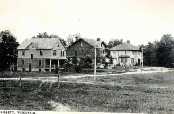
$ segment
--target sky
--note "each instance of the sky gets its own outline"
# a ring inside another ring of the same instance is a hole
[[[19,43],[23,42],[26,38],[30,38],[37,35],[39,33],[46,32],[49,34],[55,34],[62,38],[66,39],[69,35],[80,33],[82,38],[96,39],[99,38],[104,41],[107,42],[113,39],[123,39],[124,43],[125,42],[130,39],[131,44],[135,45],[146,44],[153,41],[157,40],[159,41],[164,34],[170,33],[174,38],[174,0],[0,0],[0,31],[10,30],[12,34],[16,37]]]

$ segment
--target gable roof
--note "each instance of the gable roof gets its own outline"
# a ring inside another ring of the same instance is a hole
[[[59,38],[30,38],[32,39],[27,39],[22,42],[18,47],[18,49],[26,49],[32,44],[38,45],[36,47],[36,49],[52,49],[59,44],[62,44],[63,45],[60,40]],[[60,48],[64,48],[64,46],[60,46]]]
[[[126,42],[124,43],[111,48],[110,50],[122,51],[129,50],[140,50],[140,46],[134,46],[131,44]]]
[[[78,41],[82,40],[87,43],[93,47],[101,47],[101,43],[103,43],[106,48],[106,44],[102,41],[98,41],[93,39],[81,38],[76,41],[70,46],[68,48],[75,44],[77,43],[75,42],[80,42]]]

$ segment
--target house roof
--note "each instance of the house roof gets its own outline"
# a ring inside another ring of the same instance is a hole
[[[140,46],[134,46],[131,44],[126,42],[124,43],[111,48],[110,50],[122,51],[123,49],[123,51],[128,50],[140,50]]]
[[[26,49],[32,44],[36,45],[36,48],[39,49],[52,49],[59,44],[62,44],[59,38],[30,38],[32,39],[27,39],[22,42],[19,46],[18,49]]]
[[[100,47],[102,42],[103,41],[98,41],[93,39],[81,38],[82,39],[86,42],[93,46],[94,47]]]

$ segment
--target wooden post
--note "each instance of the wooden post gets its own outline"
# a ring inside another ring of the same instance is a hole
[[[60,85],[59,82],[59,67],[57,65],[55,69],[55,74],[57,75],[58,79],[58,89]]]
[[[143,46],[142,48],[142,69],[143,67]]]
[[[21,87],[21,74],[19,77],[19,87]]]
[[[95,83],[96,73],[96,48],[95,46],[95,50],[94,63],[94,81]]]
[[[51,58],[50,60],[50,73],[51,71]]]

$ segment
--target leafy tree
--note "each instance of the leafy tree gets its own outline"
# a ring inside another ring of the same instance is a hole
[[[170,35],[172,34],[167,34],[163,35],[163,36],[158,44],[157,53],[157,58],[159,67],[160,66],[168,67],[172,67],[172,63],[174,63],[174,40],[172,36]]]
[[[113,38],[110,42],[109,40],[108,47],[111,48],[120,44],[122,44],[122,40],[114,39]]]
[[[9,30],[4,30],[6,31],[2,31],[0,34],[0,42],[1,40],[0,45],[0,68],[1,68],[0,70],[5,70],[10,67],[10,65],[17,63],[17,48],[19,45],[19,44],[16,40],[16,39],[11,33]]]
[[[148,66],[157,66],[157,52],[156,54],[157,50],[157,46],[158,42],[154,42],[154,43],[149,42],[148,45],[144,46],[143,57],[144,55],[143,60],[144,58],[144,64]]]
[[[60,38],[60,40],[64,46],[67,46],[66,41],[62,38]]]

